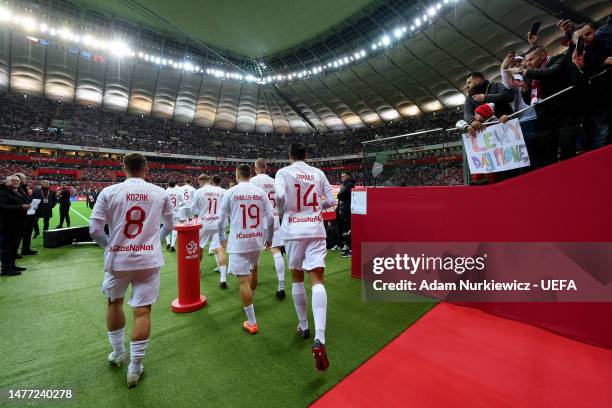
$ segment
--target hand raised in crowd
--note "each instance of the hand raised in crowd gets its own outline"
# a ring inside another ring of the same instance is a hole
[[[577,50],[574,50],[573,54],[572,52],[572,61],[577,68],[582,69],[584,66],[584,54],[580,56],[578,54]]]
[[[509,53],[504,59],[501,65],[501,69],[503,70],[507,70],[513,62],[515,57],[515,54],[513,53]]]
[[[509,120],[509,116],[507,115],[502,115],[499,120],[500,123],[504,124],[508,122]]]
[[[566,19],[564,20],[559,20],[556,25],[558,28],[566,33],[569,33],[573,31],[573,24],[570,20]]]
[[[534,46],[537,42],[538,37],[537,34],[531,34],[531,32],[528,32],[527,35],[527,42],[528,42],[530,46]]]
[[[21,208],[27,210],[31,208],[31,204],[24,204],[20,207],[23,207]]]
[[[612,65],[612,55],[611,57],[607,57],[604,61],[604,65]]]
[[[484,101],[485,95],[483,94],[475,94],[477,95],[473,95],[472,98],[473,100],[479,103],[483,103]]]

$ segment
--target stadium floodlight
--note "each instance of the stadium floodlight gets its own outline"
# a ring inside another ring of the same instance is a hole
[[[59,33],[61,38],[65,40],[67,40],[71,38],[72,36],[72,34],[70,30],[66,28],[62,28]]]
[[[389,45],[391,41],[389,37],[386,35],[384,35],[381,40],[383,45],[387,46],[388,45]]]
[[[402,34],[402,32],[400,28],[398,28],[394,30],[394,35],[397,39],[401,38]]]
[[[156,57],[155,59],[155,63],[158,64],[162,63],[161,62],[161,58],[160,57]]]
[[[0,22],[7,22],[11,20],[12,15],[11,11],[7,8],[3,7],[0,6]]]
[[[377,44],[372,44],[371,48],[373,49],[371,50],[376,50],[377,48]]]
[[[21,24],[23,28],[27,31],[35,31],[37,27],[37,21],[30,17],[25,17],[21,20]]]
[[[444,4],[448,4],[449,2],[449,0],[444,0]]]
[[[120,57],[128,55],[131,55],[132,51],[128,46],[127,44],[122,41],[118,40],[113,40],[110,44],[110,52],[115,55]]]
[[[439,10],[441,9],[442,5],[441,3],[437,3],[436,5],[436,9]]]
[[[413,24],[410,28],[411,31],[414,31],[415,30],[415,26]]]
[[[427,12],[429,16],[433,16],[432,17],[436,14],[436,9],[434,7],[430,7]]]
[[[80,43],[81,39],[82,38],[78,35],[74,35],[71,37],[71,41],[78,43]]]
[[[49,29],[48,25],[45,23],[41,23],[39,27],[39,29],[42,33],[46,33]]]
[[[415,25],[418,27],[422,26],[421,25],[421,20],[418,18],[416,18],[415,21]]]
[[[362,49],[361,51],[360,49],[360,54],[362,58],[366,56],[366,51]]]

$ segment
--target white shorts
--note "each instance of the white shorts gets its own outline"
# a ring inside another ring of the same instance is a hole
[[[204,248],[205,246],[209,245],[209,252],[221,247],[219,237],[219,230],[202,229],[199,231],[200,239],[200,248]]]
[[[285,240],[284,244],[287,255],[288,265],[289,269],[306,270],[308,271],[317,268],[325,268],[325,258],[327,254],[326,242],[326,238],[305,238],[303,239]]]
[[[280,247],[284,245],[284,241],[281,238],[280,226],[274,230],[274,233],[272,241],[272,248],[276,248]]]
[[[228,272],[236,276],[240,276],[249,275],[251,272],[258,264],[260,252],[256,251],[257,252],[239,253],[231,253],[229,256],[228,268]]]
[[[111,273],[105,270],[104,278],[101,290],[105,295],[113,301],[120,298],[124,298],[126,292],[129,285],[132,284],[132,294],[128,304],[133,307],[138,307],[155,304],[159,296],[160,280],[160,267],[153,268],[127,271],[116,271]]]

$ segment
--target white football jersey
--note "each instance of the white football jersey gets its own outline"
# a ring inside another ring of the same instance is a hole
[[[282,239],[286,240],[306,238],[325,238],[326,234],[321,214],[324,200],[331,204],[335,201],[332,189],[324,173],[320,170],[301,161],[297,161],[292,164],[279,170],[275,177],[275,194],[276,200],[284,200],[284,212],[280,230]]]
[[[260,174],[251,178],[250,182],[262,189],[266,194],[273,208],[275,218],[278,217],[278,211],[276,207],[275,192],[275,179],[266,174]]]
[[[109,229],[109,244],[105,253],[105,271],[116,271],[135,270],[159,267],[164,265],[160,239],[160,225],[162,221],[162,215],[168,215],[172,214],[170,199],[166,191],[159,187],[138,178],[129,178],[123,182],[104,188],[99,195],[90,218],[105,221]]]
[[[191,207],[191,214],[198,217],[199,222],[202,224],[202,229],[207,230],[216,231],[218,230],[219,214],[221,203],[225,190],[219,188],[208,184],[196,190]]]
[[[188,184],[185,184],[185,185],[179,188],[182,192],[183,200],[183,205],[185,205],[191,202],[192,202],[194,194],[195,194],[196,190],[194,187]]]
[[[168,187],[166,190],[168,197],[169,195],[171,205],[175,218],[179,218],[180,209],[183,205],[183,192],[177,187]]]
[[[230,230],[227,249],[227,253],[242,253],[261,251],[265,245],[265,241],[268,236],[268,225],[272,222],[273,210],[267,197],[265,192],[258,187],[248,182],[241,182],[227,191],[223,198],[220,210],[220,217],[229,217],[230,223]]]

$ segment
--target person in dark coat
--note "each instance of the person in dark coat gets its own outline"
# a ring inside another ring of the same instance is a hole
[[[15,265],[19,241],[23,231],[26,220],[26,212],[30,207],[17,192],[20,184],[20,179],[15,175],[7,177],[4,185],[0,186],[0,254],[1,270],[0,274],[3,276],[13,276],[20,275],[25,269]]]
[[[38,252],[31,249],[31,243],[32,235],[36,222],[36,218],[35,214],[28,214],[26,217],[26,221],[24,225],[23,235],[21,241],[21,256],[36,255]],[[20,179],[20,186],[17,191],[17,192],[27,205],[32,202],[32,197],[28,187],[28,177],[23,173],[18,173],[14,174]]]
[[[43,231],[49,230],[49,220],[52,216],[52,211],[55,206],[57,202],[57,198],[56,193],[49,188],[49,182],[46,180],[42,180],[40,188],[35,190],[32,198],[41,200],[36,212],[36,216],[43,219]]]
[[[355,187],[355,183],[348,172],[344,172],[341,174],[342,186],[337,196],[338,204],[336,210],[336,218],[338,229],[338,241],[342,246],[342,257],[348,257],[351,253],[351,240],[350,236],[351,226],[351,190]]]
[[[66,186],[62,186],[61,190],[59,192],[59,200],[58,198],[59,206],[60,220],[59,224],[55,229],[59,229],[63,228],[64,219],[68,228],[70,227],[70,218],[69,214],[71,205],[70,196],[71,198],[70,187]]]

